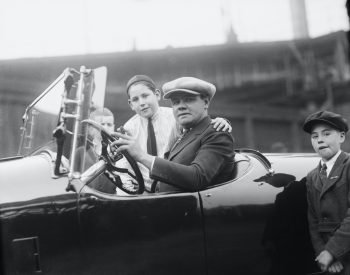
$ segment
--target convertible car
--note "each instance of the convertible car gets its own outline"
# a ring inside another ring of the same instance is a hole
[[[90,113],[104,104],[107,69],[103,67],[92,69],[81,67],[79,71],[68,68],[25,110],[20,144],[17,156],[0,160],[0,233],[1,239],[0,274],[234,274],[305,274],[316,272],[307,226],[306,214],[305,177],[308,171],[317,165],[318,158],[312,154],[263,154],[251,149],[236,149],[234,172],[230,181],[213,185],[206,189],[195,192],[173,192],[144,194],[144,183],[135,161],[126,153],[116,155],[110,145],[114,138],[105,130],[89,118]],[[78,164],[78,160],[87,161],[91,142],[91,128],[100,135],[101,150],[95,162],[89,165]],[[118,173],[130,173],[137,182],[137,189],[125,189],[118,177]],[[132,172],[117,168],[116,162],[123,157],[131,164]],[[124,192],[106,192],[97,187],[104,182],[113,185],[112,190],[123,190]]]

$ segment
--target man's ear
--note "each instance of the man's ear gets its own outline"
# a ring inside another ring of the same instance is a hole
[[[162,93],[159,89],[155,89],[154,93],[156,96],[158,100],[160,100],[162,95]]]
[[[340,136],[343,140],[344,142],[345,138],[345,132],[340,132]]]
[[[210,101],[208,97],[206,97],[203,99],[205,103],[205,109],[207,110],[209,106]]]

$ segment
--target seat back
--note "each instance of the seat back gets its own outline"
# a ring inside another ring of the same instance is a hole
[[[250,161],[249,158],[239,153],[236,153],[234,159],[234,165],[231,178],[234,179],[241,177],[247,170],[250,165]]]

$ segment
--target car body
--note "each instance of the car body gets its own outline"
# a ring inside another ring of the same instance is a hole
[[[307,231],[305,185],[305,174],[317,165],[318,159],[314,154],[262,154],[256,151],[247,149],[236,150],[234,173],[232,180],[195,192],[173,192],[144,195],[122,195],[105,193],[92,188],[89,184],[94,180],[100,180],[107,165],[102,165],[83,170],[76,168],[76,152],[80,144],[86,144],[87,136],[86,124],[82,122],[88,118],[92,106],[103,106],[105,89],[106,67],[92,70],[82,67],[79,72],[69,68],[28,107],[25,113],[22,137],[18,156],[0,160],[0,191],[1,274],[235,274],[269,274],[273,268],[285,269],[283,255],[289,255],[294,251],[307,253],[308,259],[299,264],[292,261],[304,274],[313,271],[311,246]],[[302,258],[307,254],[299,253]]]

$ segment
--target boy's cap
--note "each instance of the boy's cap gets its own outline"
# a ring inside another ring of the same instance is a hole
[[[196,95],[201,95],[199,94],[205,95],[209,97],[209,101],[214,96],[216,91],[216,87],[212,84],[203,80],[193,77],[181,77],[169,82],[165,83],[162,88],[162,89],[164,93],[164,99],[169,99],[169,98],[177,93],[186,93]]]
[[[154,82],[151,78],[146,75],[135,75],[127,82],[126,89],[127,94],[131,86],[137,83],[147,83],[151,85],[155,90],[156,88],[156,86]]]
[[[308,116],[305,121],[303,126],[303,130],[308,133],[311,133],[313,126],[317,123],[325,123],[338,130],[346,133],[348,130],[348,125],[346,119],[345,119],[339,114],[334,113],[329,111],[320,111],[315,113]]]

